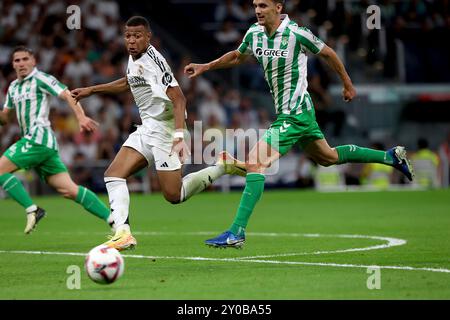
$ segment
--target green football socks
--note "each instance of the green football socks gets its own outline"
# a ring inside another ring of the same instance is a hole
[[[75,201],[83,206],[87,211],[100,218],[106,221],[110,215],[110,211],[100,199],[91,191],[85,187],[79,186],[78,194]]]
[[[341,146],[337,146],[336,149],[339,158],[337,164],[350,163],[379,163],[389,165],[393,165],[393,159],[391,155],[385,151],[376,150],[367,148],[360,147],[355,145],[345,145]]]
[[[34,205],[33,201],[26,190],[21,182],[17,177],[10,173],[5,173],[7,174],[0,175],[0,185],[5,191],[8,195],[26,209]]]
[[[242,235],[245,233],[245,229],[256,204],[260,199],[264,189],[265,176],[263,174],[255,173],[248,173],[246,177],[246,185],[242,195],[240,204],[234,221],[230,229],[230,231],[236,235]]]

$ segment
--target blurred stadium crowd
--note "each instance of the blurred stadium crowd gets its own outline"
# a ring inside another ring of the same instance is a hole
[[[448,41],[450,37],[450,0],[375,1],[381,7],[383,31],[365,28],[366,9],[373,1],[336,1],[287,0],[286,9],[291,19],[308,27],[342,55],[356,83],[389,80],[411,82],[450,82],[450,53]],[[0,103],[4,103],[6,89],[15,76],[10,59],[11,50],[18,44],[25,44],[35,51],[39,69],[55,76],[71,89],[115,80],[123,76],[128,58],[121,33],[123,22],[132,14],[140,14],[148,17],[152,26],[153,19],[169,32],[173,25],[169,18],[166,26],[161,15],[147,10],[145,2],[134,5],[132,10],[126,2],[83,0],[79,1],[35,0],[25,1],[1,0],[0,8]],[[259,106],[251,92],[268,92],[261,69],[253,61],[242,67],[239,76],[239,87],[233,86],[228,74],[212,78],[201,77],[192,82],[183,73],[183,68],[194,56],[206,60],[236,48],[249,25],[255,21],[251,1],[201,1],[168,1],[167,6],[177,6],[201,26],[202,36],[197,35],[187,53],[171,50],[156,31],[151,42],[167,59],[188,100],[188,127],[191,131],[196,120],[202,121],[203,129],[214,128],[223,131],[227,128],[267,128],[274,117],[273,110]],[[80,134],[74,116],[69,108],[56,98],[52,99],[51,123],[57,133],[61,157],[72,172],[77,183],[90,185],[96,191],[103,191],[102,171],[140,121],[137,109],[130,93],[117,96],[93,96],[81,101],[86,113],[102,124],[95,134]],[[297,150],[281,160],[279,178],[268,179],[268,185],[302,187],[328,183],[337,185],[360,184],[371,179],[371,174],[384,175],[384,181],[401,183],[400,177],[389,171],[382,173],[366,166],[349,166],[338,172],[320,170]],[[311,57],[308,62],[309,88],[316,106],[319,125],[329,129],[326,134],[336,138],[342,135],[343,127],[351,123],[343,111],[334,107],[328,86],[337,81],[317,58]],[[442,157],[450,158],[450,135],[438,142],[440,150],[430,150],[422,139],[414,151],[428,150],[424,158],[434,163],[439,184],[449,162]],[[1,153],[19,137],[20,132],[15,122],[0,128],[0,149]],[[72,4],[80,5],[83,25],[80,30],[67,30],[67,7]],[[402,79],[398,74],[396,38],[403,40],[407,71]],[[157,190],[158,186],[154,175],[150,174],[148,190]],[[172,36],[183,44],[189,37],[171,32]],[[99,174],[92,174],[91,167],[98,163]],[[315,175],[318,170],[324,175],[322,180]]]

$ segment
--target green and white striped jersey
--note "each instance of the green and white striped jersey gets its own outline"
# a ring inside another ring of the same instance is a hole
[[[277,114],[294,114],[302,112],[300,108],[307,90],[307,61],[306,50],[316,55],[321,51],[325,44],[308,29],[303,27],[299,27],[295,22],[291,21],[287,15],[281,15],[282,22],[274,34],[269,37],[266,32],[264,27],[256,23],[251,26],[246,33],[241,44],[237,49],[241,54],[254,55],[263,68],[266,80],[269,86],[274,102]]]
[[[49,117],[50,108],[48,99],[50,95],[59,96],[67,87],[52,76],[40,71],[36,67],[30,74],[21,81],[17,79],[11,83],[8,89],[4,108],[12,109],[16,109],[16,113],[22,137],[54,150],[58,149],[56,138],[51,128]]]

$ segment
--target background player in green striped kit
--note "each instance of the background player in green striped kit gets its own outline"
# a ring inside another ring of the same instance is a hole
[[[93,192],[86,188],[75,184],[68,173],[59,156],[57,142],[49,121],[49,108],[48,99],[49,95],[57,96],[66,101],[75,113],[80,126],[80,130],[89,132],[95,130],[98,124],[84,114],[82,107],[72,97],[69,90],[55,78],[37,69],[33,52],[26,47],[20,46],[14,49],[12,56],[12,63],[18,78],[10,84],[3,109],[0,113],[0,124],[6,124],[15,108],[22,138],[7,149],[0,159],[0,184],[10,197],[19,203],[27,211],[27,222],[24,232],[28,234],[33,230],[40,219],[45,216],[46,212],[35,204],[21,183],[12,173],[19,169],[35,169],[39,176],[66,198],[74,200],[95,216],[107,221],[109,216],[109,209],[98,198]]]
[[[412,180],[413,176],[412,168],[403,147],[395,147],[387,151],[382,151],[359,147],[354,145],[345,145],[331,148],[325,139],[316,121],[313,104],[307,90],[307,51],[322,57],[339,76],[343,84],[343,99],[348,102],[354,98],[356,93],[351,80],[342,63],[334,51],[315,36],[306,28],[300,27],[287,16],[281,14],[284,4],[284,0],[254,0],[253,4],[258,22],[250,27],[238,49],[227,53],[214,61],[204,64],[190,64],[185,67],[185,72],[192,78],[210,70],[232,67],[240,64],[250,55],[254,55],[263,68],[276,108],[277,118],[260,141],[251,149],[246,165],[247,171],[246,186],[234,221],[229,230],[214,238],[206,240],[206,244],[217,247],[241,247],[245,241],[245,229],[251,214],[264,189],[264,171],[273,162],[288,152],[294,145],[299,144],[306,153],[318,164],[326,166],[351,162],[374,163],[381,163],[395,167]]]

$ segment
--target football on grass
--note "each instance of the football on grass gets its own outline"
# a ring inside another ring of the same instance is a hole
[[[92,249],[88,254],[85,261],[85,268],[88,275],[90,279],[97,283],[104,284],[110,284],[118,280],[122,275],[124,271],[124,261],[120,253],[116,249],[105,246],[99,246]]]

